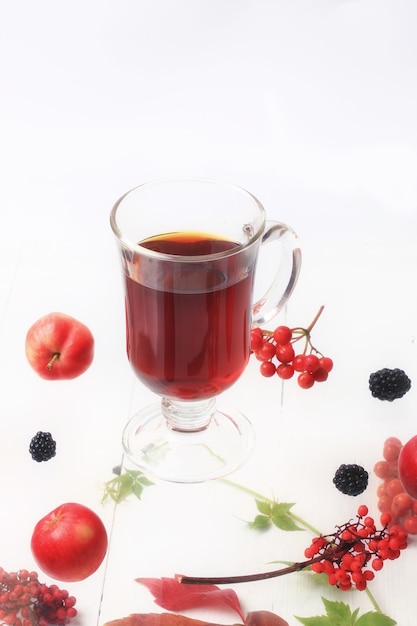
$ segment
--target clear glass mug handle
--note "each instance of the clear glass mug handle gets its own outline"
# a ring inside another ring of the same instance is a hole
[[[278,269],[273,279],[272,283],[264,295],[253,304],[252,311],[252,324],[255,326],[260,326],[268,322],[275,317],[284,306],[291,295],[297,282],[301,267],[301,251],[298,238],[296,234],[288,225],[278,222],[272,221],[267,221],[261,243],[261,246],[270,242],[279,241],[279,246]]]

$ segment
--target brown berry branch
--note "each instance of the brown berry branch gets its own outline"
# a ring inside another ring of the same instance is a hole
[[[179,575],[176,579],[185,584],[212,584],[216,585],[231,584],[265,580],[300,571],[310,567],[315,573],[327,575],[329,584],[336,586],[342,590],[348,590],[354,587],[359,590],[365,590],[369,581],[373,580],[375,573],[381,569],[386,560],[393,560],[399,557],[402,550],[407,547],[407,535],[403,530],[395,526],[388,530],[388,526],[391,522],[391,516],[386,514],[383,521],[384,526],[380,531],[376,528],[374,520],[368,513],[368,509],[364,504],[358,507],[356,522],[351,520],[336,528],[336,532],[328,535],[315,536],[304,554],[309,560],[294,563],[289,566],[272,571],[246,575],[230,576],[200,577]]]
[[[198,577],[179,575],[176,576],[177,580],[184,584],[209,584],[218,585],[233,584],[265,580],[301,571],[322,560],[327,557],[329,560],[336,559],[343,555],[344,551],[329,550],[329,555],[325,557],[322,555],[300,562],[296,562],[289,566],[268,572],[246,575],[230,576],[208,577]]]

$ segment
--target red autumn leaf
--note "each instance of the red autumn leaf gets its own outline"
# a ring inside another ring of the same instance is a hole
[[[110,621],[103,625],[106,626],[223,626],[218,624],[214,624],[203,621],[192,619],[184,616],[167,613],[158,614],[152,613],[147,614],[133,614],[127,617]]]
[[[150,613],[148,614],[133,614],[127,617],[108,622],[103,626],[223,626],[218,624],[193,619],[180,615],[168,613],[156,614]],[[256,611],[248,614],[245,622],[245,626],[289,626],[287,622],[275,614],[265,611]]]
[[[289,626],[288,622],[283,619],[277,615],[273,613],[266,611],[256,611],[248,613],[245,622],[245,626]]]
[[[243,621],[245,621],[244,615],[236,593],[230,589],[221,589],[214,585],[187,584],[181,583],[176,578],[138,578],[136,581],[146,586],[150,592],[154,595],[155,603],[165,609],[173,611],[181,611],[192,608],[213,607],[226,607],[230,608],[238,614]]]

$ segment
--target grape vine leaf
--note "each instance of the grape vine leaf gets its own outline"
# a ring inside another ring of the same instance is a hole
[[[294,520],[291,514],[291,509],[295,503],[281,503],[256,499],[255,501],[259,513],[249,525],[251,528],[260,529],[260,530],[268,528],[272,524],[278,528],[285,531],[294,531],[303,530]]]
[[[102,499],[102,503],[104,503],[108,500],[112,500],[119,503],[126,499],[131,495],[133,495],[140,500],[145,486],[150,486],[154,484],[139,470],[131,470],[127,469],[125,472],[118,474],[112,479],[106,482],[104,486],[104,491]]]
[[[368,612],[363,614],[358,618],[359,609],[355,609],[352,613],[348,605],[339,601],[331,601],[321,597],[326,610],[326,615],[316,616],[304,618],[305,617],[294,616],[298,621],[306,626],[394,626],[398,623],[386,615],[376,611]]]
[[[244,620],[244,614],[237,595],[235,591],[230,589],[221,589],[214,585],[197,585],[180,583],[176,578],[137,578],[136,581],[147,587],[154,597],[155,603],[164,609],[174,611],[182,611],[190,608],[207,607],[226,607],[231,609],[238,614],[241,619]]]

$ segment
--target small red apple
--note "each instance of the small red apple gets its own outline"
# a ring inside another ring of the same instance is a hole
[[[400,480],[405,490],[412,498],[417,499],[417,434],[405,443],[400,452],[398,459],[398,472]]]
[[[87,507],[77,503],[65,503],[50,512],[37,523],[34,529],[31,540],[31,548],[34,559],[41,570],[49,576],[59,581],[72,582],[83,580],[95,572],[104,560],[108,545],[108,540],[105,526],[97,514]]]
[[[26,335],[25,348],[27,358],[32,368],[44,379],[53,380],[73,379],[86,371],[92,362],[94,354],[94,339],[92,333],[83,323],[68,315],[57,312],[52,312],[40,318],[31,326]]]

